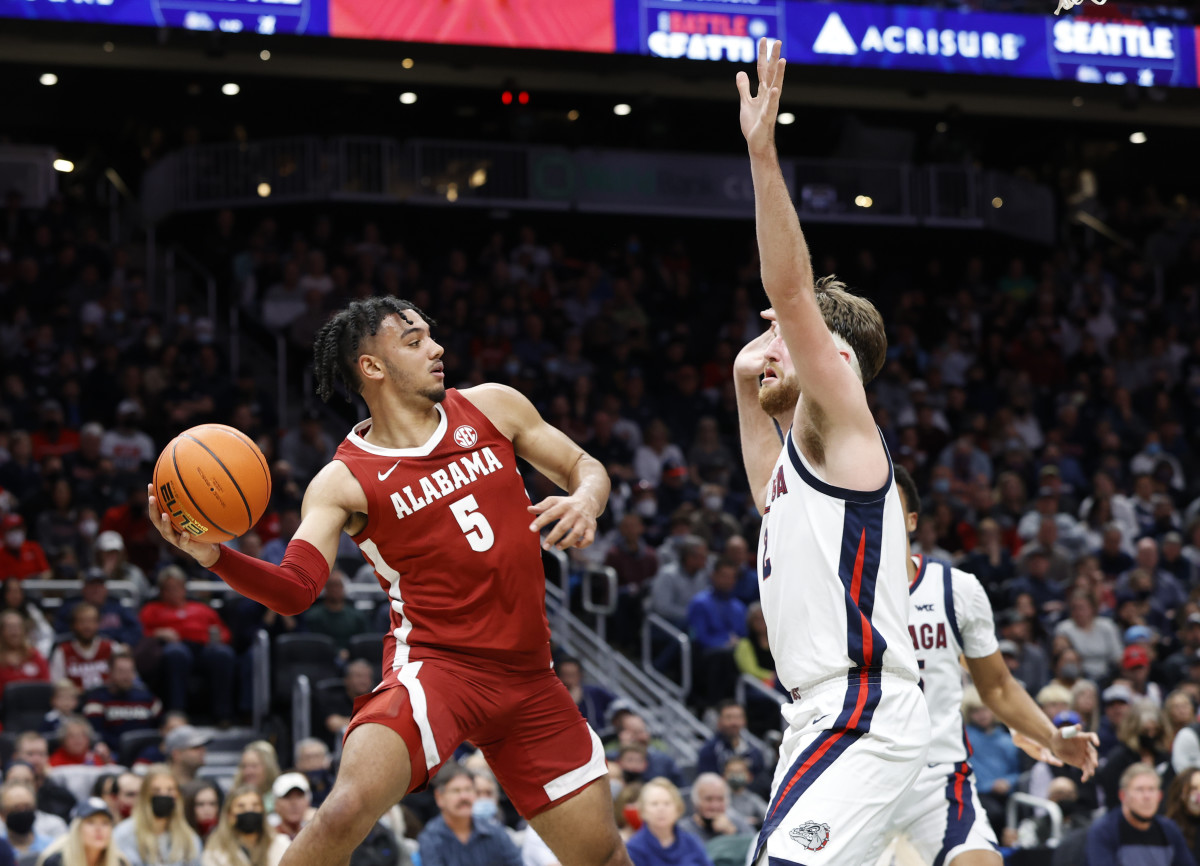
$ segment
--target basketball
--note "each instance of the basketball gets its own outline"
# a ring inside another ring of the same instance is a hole
[[[194,540],[210,543],[226,542],[243,535],[259,521],[267,506],[271,491],[270,473],[264,455],[251,439],[233,427],[220,424],[203,424],[186,430],[173,439],[161,453],[155,466],[153,483],[160,509],[170,515],[176,528],[194,536]]]

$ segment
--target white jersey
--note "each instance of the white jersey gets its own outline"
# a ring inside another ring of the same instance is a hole
[[[861,492],[835,487],[824,482],[806,461],[789,433],[771,476],[759,540],[759,591],[771,649],[780,683],[795,696],[816,683],[858,668],[886,668],[917,681],[917,664],[908,635],[908,589],[905,519],[889,461],[888,481],[876,491]]]
[[[970,754],[961,711],[963,696],[963,671],[959,661],[960,654],[973,659],[993,655],[998,649],[991,606],[984,590],[977,578],[942,561],[917,555],[913,558],[919,570],[909,589],[911,606],[908,629],[920,670],[922,688],[928,705],[932,731],[927,761],[932,764],[956,764],[966,761]]]

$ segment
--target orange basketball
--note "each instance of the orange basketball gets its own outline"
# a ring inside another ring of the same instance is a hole
[[[155,467],[153,480],[159,507],[171,516],[173,522],[180,530],[191,533],[198,542],[217,543],[229,541],[244,534],[258,522],[267,507],[271,491],[271,480],[265,456],[249,437],[232,427],[219,424],[204,424],[186,430],[170,442],[160,455]]]

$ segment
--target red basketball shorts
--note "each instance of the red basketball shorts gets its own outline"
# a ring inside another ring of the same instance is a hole
[[[470,741],[482,751],[492,771],[520,814],[528,819],[583,790],[590,782],[607,775],[607,765],[601,742],[582,717],[563,684],[551,670],[518,673],[465,666],[436,658],[409,662],[388,676],[377,690],[357,698],[346,738],[360,724],[377,723],[396,731],[406,742],[413,771],[409,791],[422,790],[463,741]]]

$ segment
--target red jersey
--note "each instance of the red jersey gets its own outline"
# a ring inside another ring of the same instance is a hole
[[[65,677],[71,680],[83,691],[89,691],[103,685],[107,679],[115,646],[111,640],[97,635],[90,649],[84,649],[73,639],[60,644],[55,648],[49,660],[51,679],[57,681]]]
[[[173,608],[159,601],[151,601],[144,605],[139,617],[146,635],[151,635],[160,628],[172,628],[184,642],[208,643],[210,639],[210,629],[215,626],[218,630],[221,643],[230,643],[231,633],[214,609],[200,602],[188,601],[180,608]]]
[[[441,422],[425,445],[404,449],[381,448],[364,440],[372,420],[355,425],[334,456],[346,465],[360,483],[368,502],[367,525],[354,539],[391,600],[391,630],[385,638],[383,678],[409,661],[452,653],[478,657],[516,669],[550,669],[549,629],[544,606],[545,587],[539,536],[530,530],[529,498],[520,475],[513,445],[473,404],[454,389],[447,389],[444,402],[436,406]]]
[[[23,579],[37,575],[49,570],[50,566],[41,545],[35,541],[26,540],[16,552],[4,545],[0,545],[0,579],[6,579],[12,577]]]

